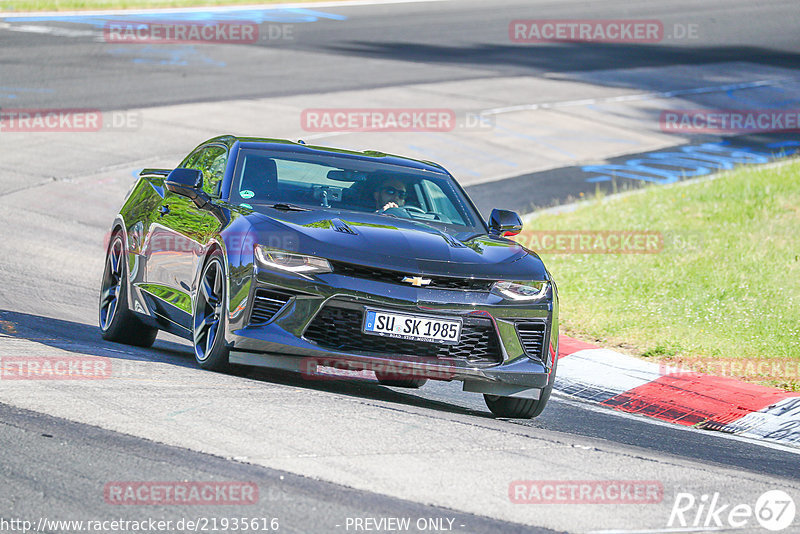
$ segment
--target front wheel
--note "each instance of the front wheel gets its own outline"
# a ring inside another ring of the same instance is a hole
[[[143,324],[129,308],[128,288],[126,281],[127,267],[125,257],[125,249],[121,232],[116,232],[111,238],[107,252],[104,272],[101,284],[101,292],[99,302],[99,325],[101,329],[103,339],[114,342],[143,347],[150,347],[154,342],[158,333],[158,329]]]
[[[553,363],[550,380],[547,386],[541,390],[539,399],[531,399],[516,397],[507,397],[484,394],[484,398],[487,405],[491,412],[498,417],[509,418],[531,419],[540,415],[543,411],[551,395],[555,379],[558,361],[556,357]]]
[[[541,399],[533,399],[513,397],[508,397],[484,394],[484,398],[487,405],[491,412],[498,417],[511,418],[530,419],[539,415],[542,411],[547,401],[543,390]]]
[[[227,371],[230,367],[228,360],[229,352],[224,340],[225,294],[226,288],[222,255],[218,250],[211,255],[204,268],[200,280],[193,316],[193,339],[195,358],[199,366],[204,369],[218,371]]]

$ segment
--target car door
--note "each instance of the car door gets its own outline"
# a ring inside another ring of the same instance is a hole
[[[166,319],[187,329],[191,329],[192,304],[191,297],[196,272],[210,237],[219,227],[219,221],[210,211],[198,208],[189,198],[166,191],[151,229],[147,263],[147,291],[161,301],[156,303],[157,313]],[[216,190],[223,177],[229,153],[224,145],[204,145],[183,162],[183,167],[203,171],[203,190],[211,196],[218,196]]]

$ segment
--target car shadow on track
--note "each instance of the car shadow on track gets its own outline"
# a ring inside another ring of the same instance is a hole
[[[180,342],[169,341],[161,333],[152,348],[133,347],[103,340],[98,327],[93,325],[13,311],[0,309],[0,345],[3,337],[23,339],[57,349],[79,354],[109,358],[113,360],[129,360],[158,362],[185,368],[197,368],[191,347],[177,338],[169,335]],[[337,378],[313,379],[296,373],[260,368],[236,368],[233,373],[243,379],[309,389],[371,400],[388,402],[414,407],[432,409],[444,412],[491,418],[491,414],[442,401],[422,398],[413,394],[399,391],[380,385],[377,381],[364,378]]]
[[[516,68],[518,74],[534,72],[561,73],[615,69],[627,70],[650,67],[663,67],[679,65],[696,65],[753,60],[765,65],[792,68],[796,67],[800,53],[774,49],[766,46],[727,45],[709,46],[705,43],[692,46],[684,42],[672,44],[589,42],[574,41],[529,43],[473,43],[466,45],[426,43],[410,43],[406,41],[352,40],[320,43],[319,47],[335,54],[344,54],[364,57],[453,66],[468,66],[480,68]]]
[[[6,310],[0,310],[0,334],[8,337],[25,339],[58,349],[87,355],[129,360],[133,359],[138,360],[148,359],[185,367],[193,367],[194,361],[188,359],[192,352],[188,346],[175,342],[158,338],[152,349],[147,349],[110,342],[103,340],[98,327],[77,322]],[[153,358],[153,354],[159,354],[158,358]]]

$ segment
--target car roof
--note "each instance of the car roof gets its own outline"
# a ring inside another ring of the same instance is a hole
[[[307,154],[315,153],[329,155],[338,155],[360,160],[371,161],[377,161],[389,164],[409,167],[441,174],[449,174],[442,166],[434,162],[421,160],[374,151],[354,151],[329,147],[311,145],[307,145],[301,142],[295,142],[283,139],[224,135],[209,140],[201,144],[201,146],[214,142],[224,144],[230,149],[238,142],[240,148],[250,148]]]

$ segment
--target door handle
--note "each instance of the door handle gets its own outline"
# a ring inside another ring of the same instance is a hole
[[[170,210],[168,205],[163,205],[159,207],[159,212],[161,217],[170,213]]]

